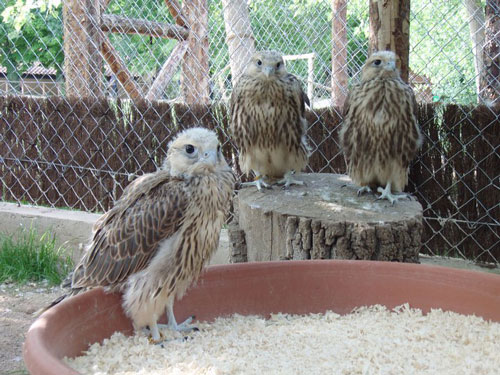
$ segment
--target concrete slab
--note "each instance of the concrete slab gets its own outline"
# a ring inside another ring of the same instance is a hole
[[[33,227],[41,234],[47,231],[55,232],[57,245],[62,245],[69,251],[75,261],[79,260],[84,246],[90,237],[93,224],[100,215],[78,211],[57,209],[0,202],[0,233],[15,234],[19,229]],[[424,264],[436,265],[495,273],[500,275],[500,267],[490,269],[478,266],[470,261],[452,258],[434,257],[420,254],[420,261]],[[229,264],[231,251],[227,229],[222,228],[219,247],[210,264]]]
[[[19,229],[32,227],[37,230],[40,235],[48,231],[55,233],[57,246],[62,246],[68,251],[75,261],[80,258],[84,245],[89,239],[92,229],[94,223],[100,215],[78,211],[57,209],[37,206],[19,205],[12,203],[6,203],[2,202],[0,205],[0,232],[14,235],[19,233]]]
[[[65,248],[76,262],[80,259],[85,245],[88,241],[91,235],[93,225],[100,215],[81,211],[57,209],[44,207],[24,205],[20,205],[13,203],[0,202],[0,233],[16,235],[23,228],[35,228],[40,235],[48,231],[53,232],[56,236],[56,244]],[[223,229],[221,232],[221,237],[218,251],[214,255],[210,264],[224,264],[229,263],[230,255],[229,243],[227,230]]]

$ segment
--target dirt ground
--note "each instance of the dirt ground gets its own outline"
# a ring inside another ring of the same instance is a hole
[[[36,284],[30,283],[22,286],[11,284],[0,284],[0,374],[13,375],[28,374],[22,358],[22,347],[27,330],[34,320],[33,313],[63,293],[59,287],[50,288],[44,283]]]

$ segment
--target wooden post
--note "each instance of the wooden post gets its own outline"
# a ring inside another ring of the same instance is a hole
[[[339,108],[343,107],[347,95],[348,85],[347,58],[347,31],[346,26],[347,0],[332,0],[332,62],[331,93],[332,105]]]
[[[390,50],[397,54],[397,65],[400,71],[401,77],[407,83],[409,71],[408,67],[409,61],[409,26],[410,0],[370,0],[370,6],[369,10],[370,16],[370,54],[375,51]]]
[[[188,104],[205,104],[209,102],[209,73],[208,42],[208,7],[207,0],[185,0],[183,8],[183,13],[189,26],[188,47],[187,51],[184,56],[183,61],[181,80],[181,91],[184,102]]]
[[[64,70],[66,86],[66,97],[103,97],[103,62],[99,50],[101,44],[100,37],[100,16],[102,12],[103,4],[100,0],[68,0],[63,2],[64,38]]]
[[[226,37],[226,41],[228,46],[233,86],[245,69],[251,57],[255,51],[255,44],[254,37],[250,22],[249,13],[246,0],[222,0],[223,7]]]
[[[484,68],[481,80],[481,97],[482,101],[491,106],[500,107],[500,19],[499,15],[500,9],[500,0],[486,0],[485,23],[485,43],[483,51],[483,56]]]

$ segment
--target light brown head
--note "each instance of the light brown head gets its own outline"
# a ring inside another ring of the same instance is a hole
[[[185,130],[180,133],[169,143],[167,157],[163,165],[162,169],[168,170],[172,176],[187,176],[206,175],[210,173],[214,173],[218,168],[228,168],[227,164],[222,154],[221,147],[216,135],[213,131],[200,127]]]
[[[267,80],[268,79],[274,79],[286,76],[287,72],[285,66],[282,55],[278,52],[274,51],[260,51],[255,53],[252,57],[250,62],[245,73],[253,77]]]
[[[377,78],[394,78],[399,77],[399,73],[396,67],[396,54],[391,51],[379,51],[373,53],[367,60],[364,65],[362,69],[361,81],[364,82]]]

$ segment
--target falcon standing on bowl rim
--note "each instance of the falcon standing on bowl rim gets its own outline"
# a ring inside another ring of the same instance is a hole
[[[169,328],[176,330],[191,330],[192,317],[181,323],[177,323],[173,310],[174,299],[182,297],[186,290],[198,277],[218,246],[220,231],[228,213],[235,180],[233,173],[223,157],[218,139],[213,131],[203,128],[193,128],[181,132],[169,145],[166,160],[160,170],[141,176],[128,185],[121,197],[112,208],[98,219],[94,226],[92,239],[83,256],[66,284],[70,289],[68,294],[53,302],[49,308],[67,297],[95,287],[104,287],[106,291],[123,291],[123,307],[126,314],[131,319],[136,330],[149,327],[153,343],[162,341],[157,321],[166,310]]]
[[[396,67],[396,54],[391,51],[380,51],[372,54],[365,63],[362,70],[360,83],[352,88],[344,106],[344,120],[340,133],[340,139],[347,165],[347,173],[355,183],[361,186],[357,193],[370,192],[376,188],[381,195],[377,199],[387,199],[393,204],[399,199],[409,195],[402,193],[408,181],[408,173],[410,162],[415,158],[422,143],[422,136],[417,121],[417,106],[414,93],[410,86],[403,82]]]
[[[306,138],[307,122],[305,116],[305,104],[310,105],[309,100],[297,78],[286,71],[282,55],[275,51],[260,51],[253,55],[244,73],[239,79],[235,85],[231,96],[230,105],[231,130],[234,141],[239,151],[239,163],[242,171],[248,175],[252,170],[255,175],[255,181],[243,185],[256,185],[258,189],[269,186],[264,177],[276,180],[286,188],[293,184],[303,185],[303,181],[295,180],[293,176],[295,172],[300,172],[307,165],[309,154],[309,149]]]

